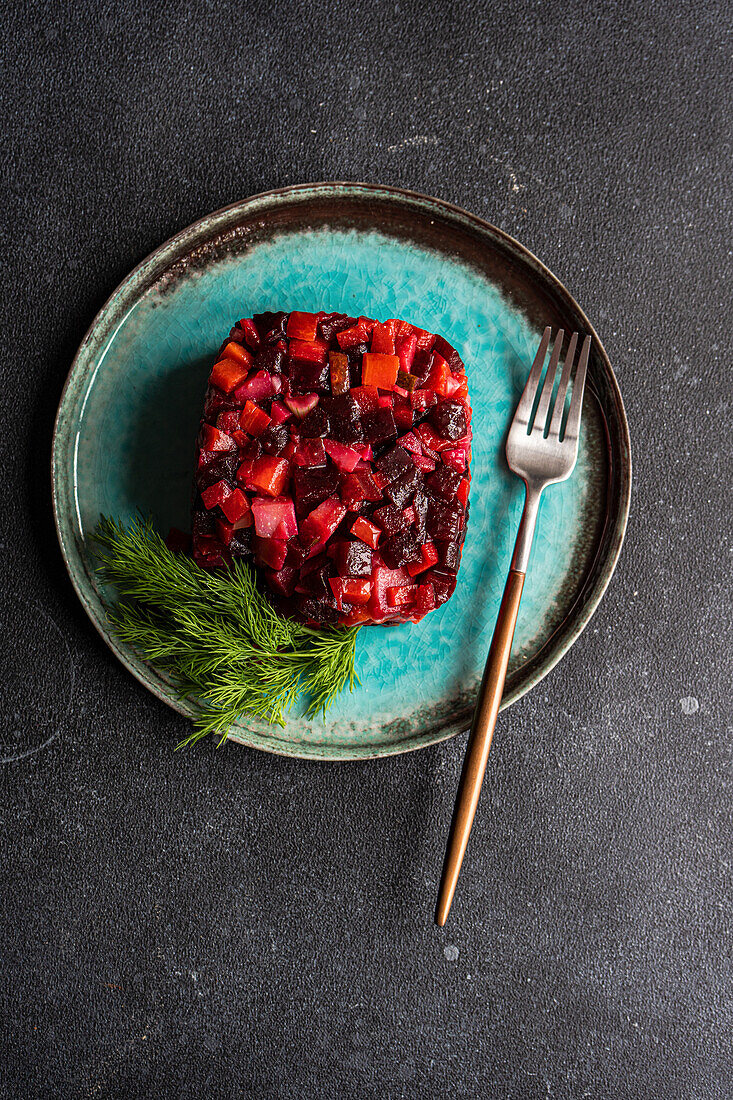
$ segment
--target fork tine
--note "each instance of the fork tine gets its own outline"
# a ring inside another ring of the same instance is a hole
[[[534,400],[538,386],[551,334],[551,329],[548,325],[545,329],[528,378],[514,416],[513,424],[523,422],[524,426],[528,426]]]
[[[556,372],[564,337],[564,331],[560,329],[555,339],[545,380],[542,390],[532,430],[533,433],[544,434],[548,411],[554,385]]]
[[[573,333],[567,352],[559,384],[549,430],[549,436],[559,436],[566,396],[575,357],[578,337],[578,333]]]
[[[575,437],[576,441],[579,433],[583,398],[591,340],[591,336],[586,336],[581,352],[575,378],[565,431],[564,439]]]

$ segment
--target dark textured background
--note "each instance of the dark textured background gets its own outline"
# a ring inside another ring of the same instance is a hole
[[[2,1097],[505,1098],[726,1098],[731,1095],[730,572],[731,379],[730,314],[730,8],[726,1],[622,3],[369,4],[81,2],[77,5],[12,4],[2,19],[1,268],[3,606],[0,1079]],[[216,207],[278,185],[335,177],[406,186],[459,203],[519,238],[557,273],[593,318],[617,371],[631,423],[635,462],[633,513],[619,570],[592,624],[558,669],[502,718],[457,902],[444,932],[431,924],[437,879],[465,738],[387,762],[329,766],[273,758],[233,745],[173,754],[186,724],[140,687],[103,646],[76,601],[59,556],[50,512],[48,462],[54,412],[71,358],[97,308],[131,267],[172,233]]]

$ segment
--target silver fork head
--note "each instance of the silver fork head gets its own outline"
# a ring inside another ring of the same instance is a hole
[[[564,337],[564,330],[559,330],[554,340],[542,390],[538,395],[543,368],[552,333],[548,326],[544,332],[528,379],[516,410],[507,438],[506,451],[509,468],[538,491],[548,484],[564,480],[571,475],[577,459],[582,405],[591,341],[590,335],[584,338],[573,385],[569,408],[565,417],[565,406],[578,343],[578,333],[570,338],[551,413],[550,409]]]

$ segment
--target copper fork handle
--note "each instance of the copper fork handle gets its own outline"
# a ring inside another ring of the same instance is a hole
[[[477,806],[504,687],[509,659],[525,577],[525,573],[512,569],[508,576],[478,697],[455,805],[441,879],[435,919],[438,925],[444,925],[451,906]]]

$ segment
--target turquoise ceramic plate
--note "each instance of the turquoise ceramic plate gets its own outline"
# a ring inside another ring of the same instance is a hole
[[[437,200],[380,187],[331,183],[290,188],[256,197],[206,217],[162,246],[125,280],[98,314],[74,361],[59,408],[53,448],[54,507],[62,550],[74,585],[93,623],[127,668],[159,697],[187,715],[194,708],[177,700],[168,679],[110,636],[85,541],[101,512],[125,518],[139,509],[153,514],[161,530],[187,526],[195,436],[212,355],[236,318],[269,309],[338,310],[383,318],[398,316],[445,336],[465,357],[474,411],[474,451],[470,522],[455,596],[418,626],[366,627],[359,636],[356,660],[362,686],[339,700],[324,723],[293,716],[283,730],[254,720],[232,727],[230,737],[251,746],[305,758],[356,759],[402,752],[438,741],[466,729],[499,603],[522,504],[523,486],[507,471],[503,451],[506,432],[544,325],[593,333],[594,340],[579,459],[573,478],[545,495],[516,633],[503,705],[509,705],[545,676],[586,626],[610,579],[623,540],[630,490],[629,439],[622,401],[606,355],[587,318],[557,280],[517,242],[476,217]]]

